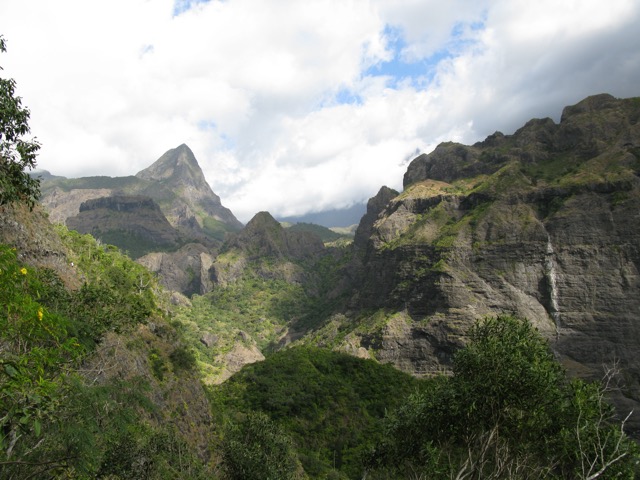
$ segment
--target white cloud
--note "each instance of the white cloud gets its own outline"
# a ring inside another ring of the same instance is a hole
[[[294,214],[349,205],[373,195],[384,184],[400,189],[407,157],[417,150],[430,151],[440,140],[474,142],[498,129],[510,134],[531,117],[551,116],[558,120],[561,108],[586,96],[606,91],[617,96],[640,96],[639,5],[637,1],[545,0],[534,2],[521,0],[471,1],[316,0],[305,2],[274,0],[179,1],[163,0],[58,0],[4,0],[0,5],[0,33],[8,40],[8,52],[0,57],[3,73],[16,79],[25,104],[32,110],[31,129],[43,145],[38,165],[60,175],[131,175],[150,164],[168,149],[185,142],[193,149],[213,189],[241,220],[246,221],[258,210],[269,210],[274,214]],[[414,62],[409,79],[395,78],[392,70],[404,62]],[[368,68],[387,62],[386,77]],[[353,103],[340,103],[342,97],[352,97]]]

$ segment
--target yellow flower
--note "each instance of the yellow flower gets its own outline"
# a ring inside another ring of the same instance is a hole
[[[42,321],[43,315],[43,311],[41,307],[38,309],[37,316],[39,321]]]
[[[27,269],[24,267],[20,269],[21,274],[23,275],[27,275]]]

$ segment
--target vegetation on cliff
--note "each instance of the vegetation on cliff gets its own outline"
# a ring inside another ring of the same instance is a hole
[[[153,321],[160,325],[164,323],[153,279],[146,270],[112,248],[97,245],[93,238],[61,230],[72,262],[83,282],[79,288],[68,289],[54,270],[29,266],[20,261],[17,250],[3,244],[0,248],[0,304],[2,308],[0,331],[1,356],[0,361],[0,470],[3,478],[91,478],[112,475],[119,477],[167,478],[184,473],[181,464],[195,472],[204,470],[201,460],[197,460],[196,450],[179,431],[176,423],[163,425],[153,420],[170,414],[170,410],[157,412],[158,405],[152,400],[153,381],[145,371],[153,369],[152,360],[135,375],[124,375],[127,368],[119,364],[125,352],[136,352],[138,357],[144,358],[156,342],[146,345],[122,344],[122,338],[136,339],[143,325]],[[117,355],[103,348],[120,344],[121,351]],[[162,362],[170,364],[170,355],[157,355]]]

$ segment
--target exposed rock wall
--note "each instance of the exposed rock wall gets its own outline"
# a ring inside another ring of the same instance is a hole
[[[207,248],[199,244],[187,244],[175,252],[152,252],[138,259],[138,262],[157,274],[162,285],[169,290],[179,292],[185,295],[204,294],[210,291],[212,287],[209,271],[212,265],[214,257]]]
[[[623,386],[615,401],[621,410],[640,407],[640,99],[618,100],[602,94],[565,109],[559,125],[548,119],[530,121],[513,135],[496,134],[473,146],[442,144],[431,154],[418,156],[407,169],[404,191],[388,202],[370,226],[351,309],[389,311],[387,324],[367,332],[360,326],[359,343],[350,339],[351,348],[364,347],[378,358],[418,375],[429,375],[449,368],[454,350],[463,344],[469,326],[480,317],[508,312],[530,319],[550,341],[555,352],[571,373],[592,379],[601,379],[605,365],[619,364]],[[634,431],[640,431],[640,417],[629,424]]]
[[[151,198],[142,196],[127,196],[119,195],[88,200],[80,205],[79,212],[76,216],[67,218],[67,227],[82,233],[88,233],[120,247],[125,251],[129,251],[134,258],[150,250],[160,250],[170,248],[175,248],[182,243],[182,239],[178,231],[172,227],[163,214],[160,208]]]

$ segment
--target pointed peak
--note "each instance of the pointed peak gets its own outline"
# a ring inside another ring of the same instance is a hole
[[[147,168],[142,170],[136,174],[136,177],[148,180],[164,180],[177,177],[175,176],[184,177],[186,173],[188,177],[193,177],[198,179],[204,181],[204,175],[191,149],[185,143],[164,153],[157,161]]]

